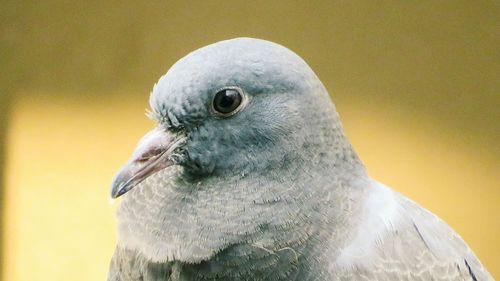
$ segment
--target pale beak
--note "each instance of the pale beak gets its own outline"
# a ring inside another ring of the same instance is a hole
[[[140,141],[127,164],[123,166],[115,177],[112,184],[111,191],[111,198],[116,198],[124,194],[129,191],[149,176],[157,172],[174,164],[171,158],[173,151],[185,142],[185,136],[181,135],[177,135],[159,128],[156,128],[145,135]]]

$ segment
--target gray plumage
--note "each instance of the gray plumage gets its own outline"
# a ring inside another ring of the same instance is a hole
[[[344,134],[339,117],[322,83],[302,59],[285,47],[262,40],[241,38],[216,43],[200,49],[179,60],[155,86],[150,99],[151,115],[158,123],[158,127],[142,140],[132,158],[115,179],[112,192],[114,197],[125,194],[118,212],[118,243],[108,274],[108,281],[199,280],[395,280],[493,280],[461,238],[440,219],[408,199],[370,178]],[[222,90],[236,88],[243,96],[240,107],[228,116],[214,113],[214,95]]]

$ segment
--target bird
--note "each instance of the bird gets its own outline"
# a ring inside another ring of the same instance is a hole
[[[256,281],[298,280],[302,281],[345,280],[434,280],[438,281],[467,280],[494,280],[469,247],[456,232],[434,214],[387,186],[371,178],[346,136],[337,111],[324,85],[304,60],[286,47],[266,40],[251,38],[235,38],[214,43],[196,50],[177,61],[154,86],[149,99],[150,109],[147,115],[156,122],[154,128],[140,140],[131,157],[115,176],[111,189],[111,198],[122,197],[117,214],[117,244],[110,263],[107,281],[249,280]]]

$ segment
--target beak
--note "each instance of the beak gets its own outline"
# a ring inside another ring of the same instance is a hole
[[[185,136],[181,135],[177,135],[161,129],[156,128],[145,135],[140,141],[128,162],[123,166],[115,177],[112,184],[111,191],[111,198],[116,198],[124,194],[129,191],[149,176],[161,170],[174,164],[171,158],[173,151],[185,142]]]

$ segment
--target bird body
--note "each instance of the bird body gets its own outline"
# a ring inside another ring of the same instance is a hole
[[[108,281],[199,280],[432,280],[493,280],[461,238],[439,218],[393,190],[371,179],[344,134],[339,117],[323,85],[306,63],[295,54],[282,46],[259,39],[241,38],[219,42],[195,51],[176,63],[154,87],[150,100],[153,118],[159,125],[141,141],[131,159],[117,175],[112,190],[113,198],[125,194],[118,212],[118,243],[109,270]]]

